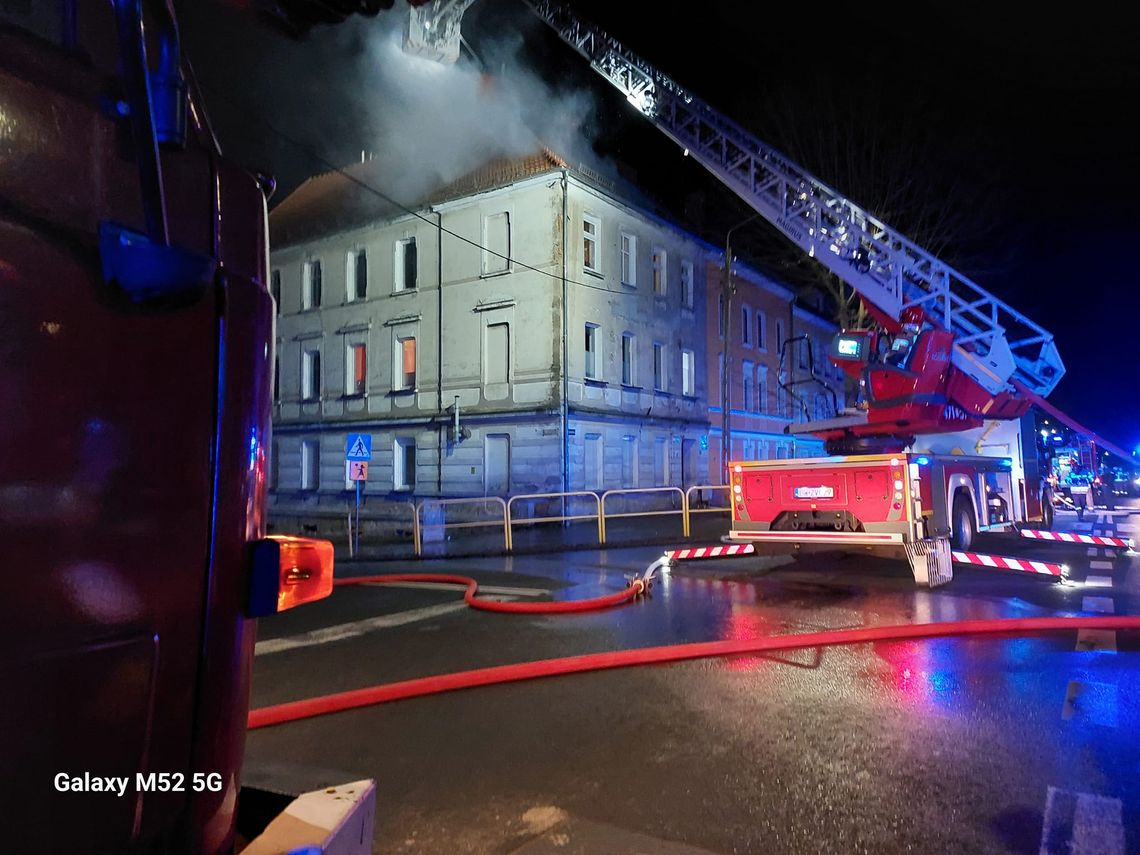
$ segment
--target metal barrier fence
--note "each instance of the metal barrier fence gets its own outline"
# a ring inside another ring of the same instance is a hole
[[[600,543],[605,544],[605,524],[607,516],[612,519],[667,515],[682,515],[683,536],[687,538],[689,534],[689,522],[684,491],[677,487],[652,487],[609,490],[601,494],[600,505]],[[605,505],[608,497],[620,495],[649,494],[649,493],[668,494],[676,493],[680,498],[680,508],[676,509],[641,511],[629,511],[606,515]]]
[[[508,551],[513,549],[513,526],[516,522],[521,525],[535,524],[542,522],[560,522],[591,519],[597,519],[599,544],[604,544],[604,524],[601,500],[596,492],[588,491],[573,491],[567,492],[524,494],[510,497],[506,504],[506,530]],[[587,497],[594,498],[595,514],[563,514],[538,517],[528,517],[516,520],[512,513],[512,507],[516,501],[547,499],[567,499]]]
[[[686,537],[689,537],[689,527],[692,514],[701,513],[731,513],[730,485],[695,485],[688,488],[685,493],[686,529]],[[703,491],[707,490],[711,492],[722,491],[726,494],[727,503],[723,506],[693,507],[692,493],[699,490]]]
[[[417,507],[413,535],[415,539],[414,548],[416,556],[422,555],[423,533],[424,528],[438,528],[442,530],[496,526],[502,525],[504,538],[504,548],[510,550],[510,531],[508,519],[507,504],[503,499],[497,496],[487,496],[485,497],[429,499],[422,500]],[[501,509],[502,515],[500,519],[470,521],[466,522],[450,522],[428,523],[423,520],[423,512],[425,508],[476,504],[497,504]]]
[[[396,503],[410,509],[414,556],[421,557],[424,551],[424,530],[439,530],[502,527],[504,548],[508,552],[514,549],[514,527],[552,522],[596,521],[598,544],[605,545],[607,537],[607,520],[660,516],[680,516],[682,520],[682,537],[691,537],[691,517],[696,513],[731,513],[729,485],[692,485],[685,490],[676,486],[606,490],[600,494],[593,491],[577,491],[522,494],[503,498],[496,496],[444,498],[425,498],[418,502],[404,501]],[[516,516],[515,503],[526,501],[568,501],[593,499],[593,513],[546,514],[541,516]],[[650,496],[679,496],[679,507],[644,510],[607,511],[606,503],[623,496]],[[494,518],[448,522],[443,516],[439,522],[428,521],[427,514],[431,509],[463,506],[496,506],[500,512]],[[723,493],[728,501],[723,505],[712,505],[693,497],[698,492]],[[350,555],[355,553],[353,546],[356,532],[350,510],[347,522]]]

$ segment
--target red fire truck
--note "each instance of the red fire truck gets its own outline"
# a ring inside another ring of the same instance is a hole
[[[731,120],[599,28],[579,19],[569,6],[550,0],[530,0],[531,8],[651,122],[800,249],[856,292],[873,320],[872,329],[844,331],[834,342],[829,356],[859,385],[863,405],[793,429],[823,438],[830,457],[811,460],[742,461],[729,464],[733,517],[730,538],[793,548],[855,546],[918,554],[931,545],[948,563],[947,536],[966,547],[977,532],[1031,521],[1048,524],[1049,502],[1042,502],[1042,483],[1031,444],[1022,440],[1016,421],[1053,389],[1065,371],[1051,334]],[[1002,443],[991,442],[994,420],[1012,420],[1014,434]],[[727,276],[724,299],[729,318],[732,288]]]

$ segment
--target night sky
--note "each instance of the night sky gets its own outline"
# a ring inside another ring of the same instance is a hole
[[[939,255],[1054,333],[1068,372],[1049,400],[1125,448],[1140,447],[1140,372],[1135,354],[1140,306],[1140,275],[1133,257],[1140,242],[1140,148],[1132,131],[1140,82],[1129,26],[1108,11],[1081,19],[1037,9],[1031,16],[991,4],[927,4],[920,12],[873,15],[870,6],[731,2],[621,2],[578,0],[571,5],[695,93],[906,233],[914,212],[902,208],[894,219],[874,206],[876,180],[899,181],[953,225]],[[314,32],[306,42],[292,42],[215,0],[180,3],[185,43],[227,154],[279,176],[282,197],[324,162],[349,163],[370,145],[361,117],[365,98],[373,109],[384,93],[353,86],[360,44],[342,33]],[[516,0],[478,0],[464,18],[464,34],[483,59],[504,39],[522,38],[521,56],[555,89],[593,92],[582,126],[598,157],[634,181],[676,219],[718,245],[725,229],[752,213],[643,119]],[[768,265],[779,242],[761,221],[740,231],[740,253]],[[278,138],[261,119],[306,143],[304,149]],[[348,34],[367,33],[372,21],[347,24]]]

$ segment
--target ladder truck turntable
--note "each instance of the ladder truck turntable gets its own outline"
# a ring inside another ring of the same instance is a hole
[[[857,292],[877,328],[841,331],[830,344],[829,359],[859,384],[865,403],[831,418],[788,427],[788,433],[810,433],[824,440],[828,456],[823,458],[730,462],[727,480],[731,490],[731,527],[726,540],[776,551],[862,549],[909,558],[917,580],[933,584],[949,580],[949,539],[955,550],[967,550],[978,531],[1008,530],[1023,524],[1052,525],[1047,482],[1039,470],[1030,407],[1051,393],[1065,371],[1052,334],[907,238],[707,104],[600,29],[578,19],[569,7],[547,0],[528,0],[529,7],[651,122],[797,246]],[[928,568],[927,556],[938,554],[945,571]]]

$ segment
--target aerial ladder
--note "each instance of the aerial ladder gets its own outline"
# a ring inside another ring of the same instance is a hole
[[[626,97],[627,101],[797,246],[854,289],[883,331],[884,343],[909,351],[905,369],[878,358],[879,333],[866,331],[838,338],[829,356],[866,388],[867,409],[802,427],[825,439],[830,451],[882,450],[911,444],[915,435],[977,428],[987,419],[1016,419],[1053,390],[1065,371],[1052,334],[907,238],[697,97],[602,30],[577,18],[573,11],[560,3],[528,0],[529,7]]]

